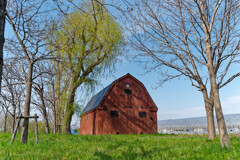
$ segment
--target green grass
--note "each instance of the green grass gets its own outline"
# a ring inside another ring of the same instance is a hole
[[[49,159],[53,160],[58,159],[101,159],[105,160],[110,159],[127,159],[131,160],[140,159],[168,159],[166,160],[173,159],[207,159],[211,160],[230,159],[240,159],[240,138],[231,136],[231,148],[222,148],[219,143],[219,138],[213,141],[207,140],[206,136],[175,135],[163,135],[159,134],[147,135],[112,135],[94,136],[88,135],[84,136],[78,135],[49,135],[39,134],[39,144],[35,144],[34,138],[34,134],[29,134],[29,142],[26,144],[20,144],[20,135],[18,134],[13,144],[10,144],[11,134],[0,133],[0,159],[17,159],[21,160],[34,159]]]

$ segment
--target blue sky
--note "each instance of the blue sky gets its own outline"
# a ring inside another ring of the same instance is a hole
[[[205,116],[205,112],[203,100],[202,93],[198,91],[195,87],[191,86],[190,80],[185,80],[184,78],[172,80],[155,89],[156,84],[158,80],[159,75],[153,71],[146,74],[144,68],[137,63],[126,61],[122,61],[124,62],[116,64],[116,71],[113,76],[101,80],[101,85],[98,86],[95,93],[96,93],[104,87],[105,87],[113,81],[118,78],[128,73],[129,73],[135,77],[143,83],[156,104],[158,108],[158,120],[173,119],[193,117]],[[240,113],[240,78],[237,78],[231,82],[231,83],[220,90],[220,95],[224,114]],[[234,70],[239,70],[239,66],[235,66]]]
[[[193,117],[205,116],[205,112],[203,100],[201,92],[197,91],[195,87],[191,86],[191,83],[183,78],[179,79],[172,80],[166,83],[161,87],[154,89],[158,81],[159,75],[155,72],[149,72],[146,74],[143,73],[147,72],[138,63],[134,62],[130,62],[124,59],[122,61],[116,64],[116,72],[110,77],[101,79],[101,85],[99,85],[95,91],[96,93],[105,87],[113,81],[118,78],[128,73],[132,74],[135,77],[143,83],[156,104],[158,108],[158,120],[173,119]],[[224,114],[240,113],[240,78],[237,78],[231,82],[231,83],[220,90],[220,95]],[[8,36],[11,32],[10,26],[7,24],[5,35]],[[240,65],[232,67],[232,69],[235,73],[240,70]],[[87,103],[86,99],[90,99],[92,95],[89,95],[89,97],[84,97],[85,101],[84,103]]]
[[[180,79],[175,79],[165,83],[161,87],[155,88],[157,82],[160,77],[157,73],[153,71],[146,74],[143,73],[147,72],[142,68],[144,67],[138,64],[140,63],[130,62],[124,59],[123,58],[123,62],[116,64],[116,71],[113,75],[115,76],[105,79],[101,80],[103,86],[99,86],[96,93],[114,80],[128,73],[130,73],[144,84],[154,101],[158,108],[158,120],[174,119],[183,118],[195,117],[206,116],[202,94],[196,88],[192,86],[190,80],[183,77],[179,80]],[[220,96],[224,115],[225,114],[240,113],[240,78],[236,78],[230,83],[224,87],[220,91]],[[240,72],[240,64],[231,67],[228,76]],[[110,13],[118,17],[119,13],[114,7],[108,7]],[[124,9],[125,5],[120,1],[115,1],[118,2]],[[112,0],[107,0],[104,2],[112,3]]]

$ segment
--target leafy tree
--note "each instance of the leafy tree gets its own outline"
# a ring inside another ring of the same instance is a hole
[[[57,88],[64,88],[64,93],[62,91],[61,104],[56,104],[58,108],[61,106],[65,108],[61,110],[64,111],[63,128],[66,134],[70,134],[70,126],[73,114],[74,114],[74,102],[77,89],[83,84],[90,84],[91,87],[95,84],[97,77],[113,66],[117,58],[123,37],[121,27],[107,11],[94,1],[90,1],[86,7],[86,12],[75,11],[65,17],[61,25],[61,29],[52,33],[51,45],[51,49],[61,48],[56,52],[54,53],[58,60],[61,64],[54,65],[57,71],[58,69],[58,77],[56,77]]]

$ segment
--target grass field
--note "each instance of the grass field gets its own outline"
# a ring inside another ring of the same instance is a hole
[[[240,138],[231,135],[231,148],[222,148],[219,143],[219,139],[212,141],[207,140],[207,137],[203,136],[179,135],[163,135],[159,134],[147,135],[113,135],[95,136],[87,135],[89,136],[71,135],[49,135],[39,134],[39,144],[35,144],[34,138],[34,134],[29,134],[29,143],[24,145],[20,143],[20,135],[18,134],[13,144],[10,145],[11,134],[0,133],[0,159],[17,159],[21,160],[34,159],[49,159],[53,160],[58,159],[101,159],[105,160],[110,159],[128,159],[132,160],[139,159],[168,159],[207,159],[211,160],[230,159],[240,159]]]

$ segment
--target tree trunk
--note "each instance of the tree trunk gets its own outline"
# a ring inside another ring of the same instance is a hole
[[[63,131],[67,134],[71,134],[71,123],[72,117],[74,113],[74,100],[75,96],[76,88],[74,88],[70,87],[73,85],[69,85],[71,86],[69,87],[73,89],[70,89],[70,90],[67,103],[66,111],[64,119],[63,127]]]
[[[56,92],[55,88],[55,84],[53,80],[54,79],[51,79],[51,83],[52,91],[51,100],[52,104],[51,102],[53,114],[53,123],[52,130],[52,134],[56,134],[56,101],[55,92]]]
[[[57,65],[57,68],[55,69],[57,73],[56,72],[56,76],[55,85],[56,83],[55,89],[56,93],[55,97],[56,96],[55,100],[56,114],[56,124],[59,125],[60,125],[61,121],[62,121],[61,116],[62,109],[61,108],[61,66],[59,62]],[[57,59],[59,59],[58,57],[57,55]]]
[[[15,117],[16,119],[15,113],[12,118],[13,118],[12,125],[11,133],[13,134],[14,133],[15,123]]]
[[[29,64],[28,71],[28,75],[26,87],[26,95],[24,107],[24,116],[29,116],[30,112],[30,105],[31,99],[32,83],[32,78],[33,68],[33,64],[31,64],[33,63]],[[22,131],[21,140],[22,143],[27,143],[28,137],[28,132],[29,122],[29,118],[24,118]]]
[[[53,108],[54,106],[53,110],[54,118],[54,122],[52,132],[54,134],[56,134],[56,108],[54,104]]]
[[[214,69],[213,65],[211,48],[210,37],[208,36],[206,36],[206,51],[208,63],[208,69],[210,81],[212,91],[214,102],[214,106],[217,119],[218,126],[219,132],[220,141],[222,146],[230,147],[230,141],[228,135],[226,126],[222,110],[219,94],[219,92],[216,80],[216,76],[214,73]]]
[[[14,102],[13,104],[14,108],[13,109],[13,114],[12,118],[13,118],[12,124],[12,128],[11,132],[13,135],[15,127],[16,115],[16,106]]]
[[[42,104],[43,116],[45,127],[46,134],[49,134],[50,132],[48,120],[47,116],[47,112],[45,104],[43,97],[44,96],[41,96]]]
[[[7,110],[4,116],[4,131],[6,134],[7,131]]]
[[[42,83],[42,88],[38,89],[37,90],[37,91],[41,100],[42,106],[41,108],[42,110],[43,119],[45,127],[46,134],[49,134],[50,133],[49,124],[48,120],[46,107],[44,98],[43,93],[43,85]]]
[[[55,91],[53,88],[53,110],[54,118],[54,122],[53,126],[54,124],[53,128],[53,132],[52,130],[53,134],[56,134],[56,122],[57,124],[56,118],[57,120],[56,113],[56,105],[55,101],[56,103],[55,95]]]
[[[3,59],[3,48],[5,40],[4,38],[5,24],[6,7],[7,2],[5,1],[7,0],[1,0],[0,3],[0,93],[1,91],[1,87],[2,75]]]
[[[214,72],[213,60],[212,53],[211,34],[211,33],[209,30],[209,25],[207,15],[206,6],[206,2],[205,0],[200,0],[199,2],[200,4],[200,8],[202,24],[204,32],[205,38],[206,51],[207,61],[208,72],[210,81],[211,88],[213,93],[214,105],[215,110],[216,114],[219,132],[220,140],[222,146],[230,147],[230,141],[228,135],[226,126],[222,110],[220,100],[218,88],[216,78],[216,76]]]
[[[212,95],[211,93],[209,99],[208,96],[206,89],[205,88],[202,92],[203,94],[205,106],[206,113],[207,119],[208,136],[208,139],[212,140],[216,138],[216,134],[215,127],[214,118],[213,105],[212,100],[211,102],[213,96]]]
[[[216,84],[216,79],[214,84],[214,79],[215,78],[212,78],[213,80],[211,80],[213,84],[214,89],[213,87],[214,102],[214,106],[217,119],[218,126],[219,132],[220,141],[222,146],[224,146],[229,147],[230,145],[230,141],[228,135],[226,126],[223,114],[221,105],[220,100],[218,88]]]
[[[208,63],[208,69],[210,81],[214,102],[214,106],[217,119],[218,126],[219,132],[220,141],[222,146],[230,147],[230,141],[228,135],[226,126],[222,110],[219,94],[219,92],[216,80],[216,75],[214,74],[214,70],[212,58],[212,54],[211,50],[212,48],[210,40],[210,36],[208,35],[205,36],[206,40],[206,51]]]

